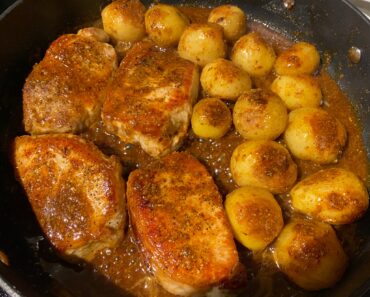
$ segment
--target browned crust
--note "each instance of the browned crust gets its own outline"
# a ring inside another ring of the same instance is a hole
[[[195,158],[183,153],[172,153],[150,168],[135,171],[129,176],[127,192],[130,218],[147,259],[150,263],[156,276],[169,278],[176,282],[189,285],[195,288],[205,288],[229,277],[238,261],[238,257],[233,240],[231,231],[222,206],[222,201],[216,187],[207,171]],[[217,255],[219,251],[223,256]]]
[[[155,141],[166,149],[172,145],[172,138],[181,131],[184,135],[189,123],[192,100],[190,93],[196,68],[194,64],[179,57],[173,49],[162,49],[155,46],[149,41],[144,41],[136,44],[127,54],[120,66],[108,90],[106,100],[103,107],[102,116],[104,122],[110,132],[115,134],[125,141],[130,142],[139,142],[138,135],[143,135]],[[174,123],[171,119],[171,114],[182,109],[188,113],[188,119],[183,122]],[[170,92],[156,98],[151,97],[151,93],[170,86]]]
[[[33,70],[27,78],[23,90],[23,106],[25,130],[33,134],[60,132],[77,132],[81,130],[99,117],[102,100],[101,94],[112,74],[116,64],[116,54],[111,46],[80,35],[68,34],[61,36],[50,45],[42,61],[34,66]]]
[[[103,155],[92,143],[88,142],[77,136],[66,134],[59,135],[23,136],[15,138],[14,153],[14,161],[17,175],[27,194],[29,200],[42,229],[50,241],[60,253],[73,253],[73,250],[101,241],[109,241],[113,244],[123,236],[125,204],[124,199],[124,184],[121,178],[121,166],[116,158]]]

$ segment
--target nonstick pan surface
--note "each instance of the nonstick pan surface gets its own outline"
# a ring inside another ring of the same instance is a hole
[[[48,45],[60,34],[75,31],[77,27],[98,18],[102,8],[107,2],[94,0],[20,0],[0,16],[0,181],[0,249],[8,255],[11,265],[7,267],[0,263],[0,284],[10,296],[73,296],[73,292],[67,293],[61,285],[44,271],[40,263],[40,257],[50,262],[59,262],[47,242],[43,240],[41,231],[21,187],[14,178],[14,172],[9,160],[10,145],[15,136],[24,134],[22,123],[22,100],[21,91],[25,79],[35,63],[41,60]],[[244,9],[249,19],[255,20],[293,40],[307,40],[316,44],[322,54],[329,54],[332,58],[328,71],[351,100],[363,126],[363,137],[366,143],[368,158],[370,153],[370,22],[346,1],[332,0],[296,0],[294,8],[288,11],[284,7],[281,0],[245,0],[231,2]],[[370,286],[370,211],[357,225],[358,236],[362,238],[362,248],[351,260],[350,266],[342,281],[335,288],[310,295],[311,296],[367,296]],[[347,57],[348,48],[355,46],[362,50],[362,57],[359,64],[352,64]],[[162,1],[173,4],[215,6],[226,1]]]

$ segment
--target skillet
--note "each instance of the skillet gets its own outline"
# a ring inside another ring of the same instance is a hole
[[[108,1],[88,0],[17,0],[14,5],[0,16],[0,101],[0,247],[8,256],[11,264],[8,268],[0,262],[0,286],[11,296],[74,296],[74,292],[69,292],[56,280],[43,270],[41,260],[69,267],[57,258],[48,244],[42,237],[40,230],[21,187],[15,180],[12,167],[9,161],[9,150],[12,139],[17,135],[24,134],[22,126],[22,101],[21,92],[24,80],[36,62],[40,61],[49,43],[61,34],[76,31],[77,26],[98,18],[101,9]],[[363,134],[369,159],[370,150],[370,22],[347,1],[329,0],[297,0],[293,9],[289,11],[283,7],[281,0],[237,0],[232,2],[245,10],[248,17],[262,23],[292,39],[312,41],[317,46],[323,56],[324,50],[333,58],[327,70],[351,100],[363,125]],[[362,241],[361,249],[351,260],[351,264],[343,279],[335,288],[311,294],[307,296],[349,296],[353,297],[368,296],[370,289],[370,212],[357,223],[357,232]],[[347,51],[352,45],[362,49],[362,57],[359,64],[353,64],[348,60]],[[226,1],[192,1],[186,1],[187,5],[215,6]],[[175,4],[185,3],[185,1],[171,0],[164,2]],[[296,293],[293,287],[291,297]],[[146,5],[150,1],[143,1]]]

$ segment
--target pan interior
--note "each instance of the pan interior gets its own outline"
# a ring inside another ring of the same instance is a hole
[[[94,279],[85,284],[93,288],[102,281],[98,275],[88,275],[83,271],[60,260],[43,237],[22,189],[15,179],[10,161],[11,144],[15,136],[24,134],[22,123],[22,102],[21,91],[25,79],[35,63],[41,60],[47,46],[60,34],[75,31],[77,27],[98,18],[101,9],[108,1],[85,0],[77,1],[72,0],[58,1],[25,0],[16,2],[12,9],[0,16],[0,40],[6,41],[0,48],[0,132],[0,177],[0,197],[1,201],[0,216],[0,248],[8,255],[11,264],[10,268],[0,265],[0,273],[4,283],[9,285],[7,291],[12,294],[17,291],[20,296],[73,296],[86,293],[81,285],[80,292],[72,293],[61,284],[61,280],[52,279],[45,269],[47,264],[50,269],[67,271],[71,278]],[[315,43],[321,51],[322,56],[327,54],[332,58],[328,71],[351,100],[363,125],[363,134],[367,149],[368,157],[370,156],[370,124],[368,120],[370,111],[370,94],[368,82],[370,81],[370,22],[359,15],[346,1],[328,0],[297,0],[294,9],[289,11],[284,8],[280,0],[269,0],[255,1],[231,1],[245,10],[249,19],[260,23],[292,40],[305,40]],[[356,226],[358,235],[363,241],[361,248],[353,259],[344,279],[335,288],[317,293],[307,293],[292,287],[290,296],[363,296],[370,286],[368,279],[370,272],[370,238],[368,231],[370,224],[369,212]],[[347,51],[352,45],[362,49],[362,61],[354,66],[347,58]],[[207,7],[225,3],[225,1],[163,1],[172,4],[200,5]],[[104,289],[107,296],[115,296],[119,294],[114,286]],[[288,286],[288,282],[282,277],[276,279],[284,286]],[[347,20],[349,25],[344,26],[343,20]],[[267,291],[260,296],[269,296]],[[261,284],[267,289],[269,284]],[[98,297],[101,291],[96,291]]]

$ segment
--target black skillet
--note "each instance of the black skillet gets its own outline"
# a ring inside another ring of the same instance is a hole
[[[42,261],[63,266],[51,251],[50,247],[42,237],[37,223],[21,188],[14,178],[13,170],[9,162],[9,144],[16,135],[23,134],[22,123],[21,91],[23,83],[33,64],[40,60],[49,43],[62,33],[74,32],[77,26],[98,18],[101,7],[107,3],[96,0],[17,0],[14,5],[0,16],[0,181],[0,247],[8,256],[11,264],[8,268],[0,262],[0,286],[11,296],[74,296],[74,292],[67,292],[60,283],[43,270]],[[343,91],[349,95],[363,125],[368,157],[370,152],[370,22],[346,1],[332,0],[297,0],[293,9],[289,11],[284,8],[281,0],[246,0],[233,2],[244,9],[250,19],[254,19],[292,39],[309,40],[316,44],[322,53],[326,51],[333,55],[329,70],[333,78],[337,79]],[[362,239],[362,247],[352,260],[349,268],[344,278],[335,288],[317,293],[312,293],[307,296],[370,296],[370,230],[370,212],[358,223],[358,234]],[[362,56],[359,64],[353,64],[348,60],[347,51],[353,45],[362,50]],[[171,4],[217,5],[226,1],[184,1],[168,0]],[[88,293],[80,292],[76,295],[89,297]],[[297,289],[293,287],[290,296],[294,296]],[[81,287],[95,286],[92,282]],[[75,273],[74,269],[66,267]],[[112,296],[110,292],[106,296]],[[107,291],[112,292],[113,288]]]

